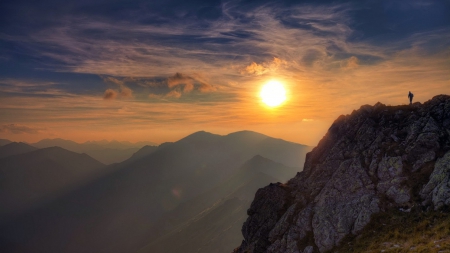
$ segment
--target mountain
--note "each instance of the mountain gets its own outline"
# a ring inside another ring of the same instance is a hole
[[[242,165],[232,177],[208,192],[184,203],[160,219],[154,227],[162,236],[139,251],[143,253],[148,252],[196,252],[200,253],[217,252],[231,252],[232,246],[242,241],[240,226],[246,217],[246,211],[258,188],[270,183],[284,182],[296,174],[298,169],[288,167],[257,155]]]
[[[0,146],[3,146],[12,142],[12,141],[5,139],[0,139]]]
[[[87,145],[96,145],[111,149],[125,149],[136,148],[140,148],[144,146],[158,146],[158,144],[152,142],[144,141],[133,143],[126,141],[118,141],[112,140],[114,141],[101,140],[103,141],[89,141],[82,144]]]
[[[80,154],[65,150],[58,147],[53,147],[31,151],[26,153],[9,156],[0,160],[0,206],[2,206],[0,213],[0,221],[4,220],[9,217],[22,213],[31,208],[44,202],[46,202],[59,196],[80,184],[85,182],[101,172],[104,165],[85,154]],[[22,143],[11,143],[0,148],[10,148],[9,150],[19,151],[37,149]]]
[[[359,244],[359,252],[369,252],[370,241],[369,234],[373,238],[385,238],[380,233],[387,230],[377,231],[373,229],[387,224],[378,222],[390,220],[397,224],[399,210],[410,214],[408,219],[400,218],[416,230],[399,230],[403,225],[398,227],[389,234],[394,237],[388,240],[403,238],[425,238],[421,232],[425,226],[436,231],[433,220],[421,220],[417,217],[434,217],[433,210],[440,210],[441,220],[449,220],[450,190],[450,96],[440,95],[423,104],[417,103],[401,106],[388,106],[378,103],[373,106],[365,105],[350,115],[340,116],[332,125],[325,136],[313,150],[307,154],[304,169],[285,184],[272,184],[257,191],[248,213],[248,217],[242,227],[244,240],[234,252],[254,253],[259,252],[283,253],[290,252],[336,252],[340,246],[339,252],[353,252],[353,245],[357,245],[358,240],[365,240],[366,246]],[[417,249],[420,240],[409,242],[408,250]],[[377,243],[391,245],[394,251],[399,253],[389,241],[379,241]],[[447,237],[441,240],[448,240],[448,233],[443,232]],[[384,215],[392,218],[379,218]]]
[[[96,144],[92,145],[90,144],[86,147],[81,144],[77,143],[73,141],[58,138],[54,139],[44,139],[36,143],[29,144],[31,145],[38,148],[59,147],[60,147],[67,150],[79,153],[81,153],[87,149],[88,150],[95,150],[102,149],[102,147]]]
[[[129,159],[130,160],[136,160],[146,156],[154,152],[159,147],[155,146],[150,146],[146,145],[133,154]]]
[[[73,141],[61,139],[45,139],[36,143],[30,144],[39,148],[44,148],[57,146],[74,152],[81,153],[85,153],[99,161],[105,164],[109,164],[121,162],[126,160],[132,156],[135,152],[139,151],[139,149],[148,144],[155,145],[154,143],[148,142],[139,142],[135,143],[125,142],[112,141],[110,142],[105,140],[103,141],[90,141],[83,143],[77,143]]]
[[[87,150],[83,153],[85,153],[99,161],[105,164],[108,164],[119,163],[128,159],[141,149],[137,148],[117,149],[105,148],[105,149],[95,150]]]
[[[0,147],[0,159],[6,157],[13,155],[25,153],[32,151],[37,150],[37,148],[21,142],[17,143],[18,142],[13,142]]]
[[[0,240],[0,244],[12,252],[20,247],[22,252],[34,252],[38,251],[53,252],[133,252],[149,243],[149,237],[153,238],[152,227],[166,214],[186,202],[210,191],[232,177],[246,161],[259,154],[276,162],[291,161],[288,167],[299,167],[303,162],[304,156],[311,148],[306,146],[280,140],[274,140],[278,145],[275,150],[269,147],[271,137],[247,131],[223,136],[202,132],[192,134],[176,142],[163,145],[153,152],[136,160],[131,159],[108,167],[110,173],[43,207],[17,219],[0,225],[0,234],[4,235]]]

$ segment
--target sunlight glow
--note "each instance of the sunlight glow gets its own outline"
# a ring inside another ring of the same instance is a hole
[[[281,105],[286,99],[286,91],[284,87],[280,82],[273,80],[271,81],[270,81],[262,87],[260,94],[260,96],[263,102],[270,107],[275,107]]]

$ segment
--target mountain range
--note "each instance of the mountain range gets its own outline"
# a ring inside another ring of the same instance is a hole
[[[73,141],[61,139],[44,139],[38,142],[29,145],[39,148],[44,148],[57,146],[74,152],[81,153],[85,153],[99,161],[105,164],[109,164],[121,162],[129,158],[136,152],[144,146],[153,146],[155,150],[157,145],[158,144],[150,142],[141,142],[133,143],[129,142],[109,141],[104,140],[102,141],[90,141],[82,143],[78,143]]]
[[[190,135],[176,142],[163,144],[156,149],[145,147],[128,160],[102,168],[102,173],[73,189],[21,215],[0,224],[0,247],[10,252],[128,252],[172,246],[174,250],[184,249],[189,240],[180,241],[179,245],[174,245],[169,238],[177,237],[177,230],[190,231],[195,230],[208,235],[209,247],[204,247],[203,253],[216,247],[221,252],[230,252],[235,244],[242,240],[242,236],[238,234],[239,222],[245,218],[245,211],[257,188],[270,182],[285,181],[301,170],[305,155],[311,148],[306,146],[248,131],[237,132],[225,136],[217,135],[201,131]],[[224,213],[228,214],[216,223],[209,223],[212,218]],[[188,252],[196,252],[196,246],[192,246]],[[234,220],[234,227],[227,229]],[[198,236],[196,242],[202,242]],[[22,154],[26,155],[40,150]],[[227,210],[234,210],[231,214]]]
[[[2,207],[0,210],[0,222],[24,212],[35,206],[52,200],[87,182],[91,179],[105,172],[103,164],[85,154],[80,154],[56,147],[37,149],[26,144],[13,142],[4,146],[0,147],[0,156],[5,156],[6,152],[10,155],[0,160],[0,204]]]
[[[14,142],[12,142],[5,145],[1,146],[0,147],[0,159],[3,158],[14,155],[21,154],[33,151],[38,149],[38,148],[31,146],[25,143],[19,142],[20,143]]]

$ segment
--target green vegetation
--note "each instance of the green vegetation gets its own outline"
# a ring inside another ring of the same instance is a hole
[[[371,222],[367,225],[359,236],[348,236],[342,241],[341,246],[334,248],[331,252],[340,252],[357,253],[362,252],[366,253],[379,252],[391,253],[410,252],[418,252],[437,253],[450,252],[450,212],[422,212],[418,210],[407,212],[403,212],[396,210],[392,210],[388,212],[378,214],[373,216]]]

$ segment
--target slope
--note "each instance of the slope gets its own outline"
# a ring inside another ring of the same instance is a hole
[[[0,139],[0,146],[3,146],[12,142],[12,141],[5,139]]]
[[[104,165],[85,154],[79,154],[56,147],[32,151],[27,153],[10,156],[0,160],[0,204],[2,207],[0,211],[0,221],[5,219],[10,216],[25,212],[28,209],[43,202],[46,202],[59,196],[80,184],[84,183],[101,172]],[[11,143],[16,146],[22,147],[24,145]],[[24,148],[30,148],[27,144]]]
[[[450,204],[450,96],[440,95],[422,104],[418,103],[401,106],[388,106],[378,103],[373,106],[366,105],[348,115],[342,115],[334,122],[323,139],[319,143],[307,156],[304,169],[285,184],[270,185],[258,190],[248,212],[249,216],[242,228],[244,240],[235,252],[255,253],[260,252],[280,253],[293,252],[332,252],[343,243],[344,238],[359,235],[377,214],[389,212],[393,209],[410,211],[414,213],[430,210],[440,210],[448,215]]]
[[[3,158],[13,155],[21,154],[37,150],[37,148],[21,142],[17,143],[18,142],[13,142],[0,147],[0,159]]]
[[[44,139],[36,143],[31,144],[32,146],[40,148],[44,148],[57,146],[74,152],[81,153],[85,153],[97,160],[105,164],[109,164],[121,162],[126,160],[132,156],[136,152],[148,142],[140,142],[136,143],[112,141],[90,141],[83,143],[78,143],[73,141],[61,139]]]
[[[179,205],[214,188],[232,176],[243,163],[257,154],[268,145],[263,141],[272,137],[250,132],[240,133],[240,138],[216,135],[204,132],[197,132],[174,143],[166,144],[147,156],[134,160],[130,160],[108,167],[111,173],[68,195],[28,215],[23,216],[2,226],[1,231],[11,231],[14,226],[16,233],[9,232],[10,236],[2,240],[12,250],[19,247],[25,252],[43,251],[48,252],[131,252],[147,244],[150,229],[159,218]],[[286,146],[281,145],[267,158],[283,159],[283,153],[292,148],[292,143],[286,142]],[[297,156],[303,157],[310,148],[296,143]]]
[[[221,253],[229,252],[233,249],[232,245],[241,242],[243,238],[240,234],[240,224],[246,219],[246,212],[257,189],[269,183],[274,183],[279,181],[284,182],[295,174],[297,170],[272,161],[258,155],[248,161],[228,180],[211,191],[185,203],[159,221],[156,227],[162,227],[170,231],[138,252],[144,253],[149,252],[171,253],[180,252],[196,252],[203,253],[214,252]]]

